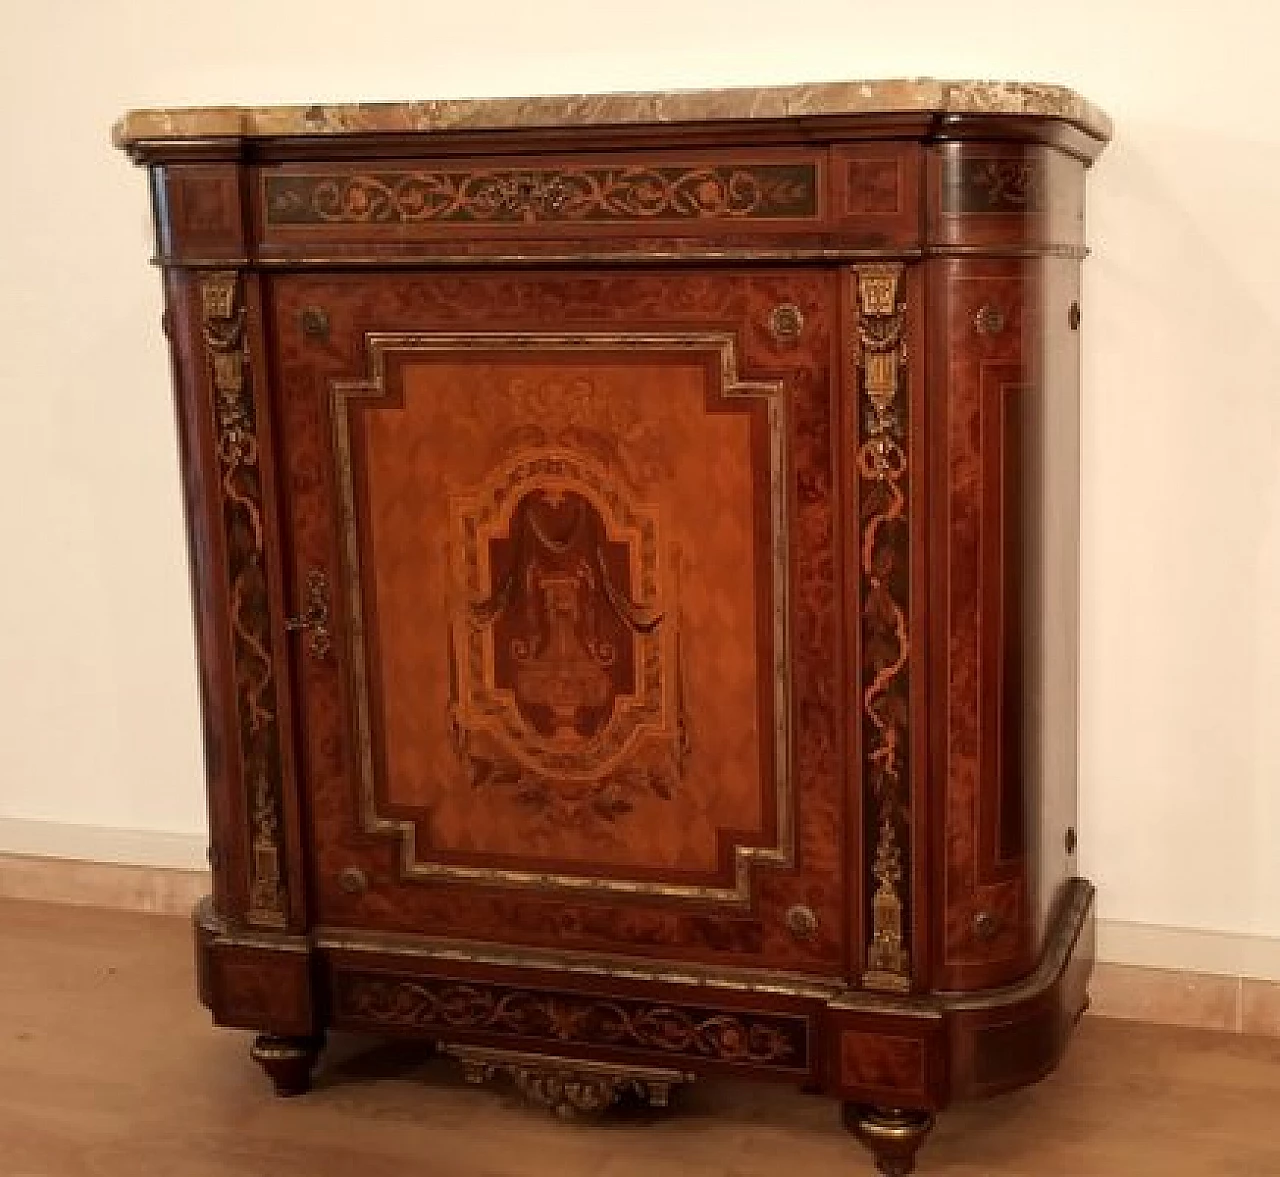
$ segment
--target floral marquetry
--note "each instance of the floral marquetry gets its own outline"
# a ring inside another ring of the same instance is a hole
[[[466,982],[455,982],[344,972],[337,977],[336,1012],[346,1023],[368,1027],[395,1023],[426,1031],[479,1031],[514,1040],[533,1038],[567,1044],[577,1043],[651,1052],[676,1058],[742,1062],[802,1072],[808,1068],[808,1020],[802,1017],[784,1017],[639,1001],[543,992]]]
[[[811,219],[817,214],[818,176],[815,164],[758,164],[738,166],[617,167],[513,170],[376,172],[353,174],[284,174],[265,177],[264,201],[270,225],[328,225],[344,223],[406,223],[430,221],[461,224],[563,221],[590,223],[701,219]]]

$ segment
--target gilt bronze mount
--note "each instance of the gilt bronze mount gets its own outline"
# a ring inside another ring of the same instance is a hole
[[[569,1120],[603,1113],[627,1096],[637,1097],[652,1108],[667,1107],[672,1088],[697,1078],[694,1074],[666,1068],[631,1066],[464,1045],[447,1045],[440,1049],[463,1064],[466,1081],[479,1085],[499,1077],[509,1078],[521,1095],[531,1103],[551,1111],[559,1118]]]

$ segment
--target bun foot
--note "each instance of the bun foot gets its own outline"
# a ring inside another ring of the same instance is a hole
[[[253,1059],[259,1063],[270,1079],[278,1096],[289,1097],[305,1094],[311,1087],[311,1074],[324,1043],[323,1036],[303,1037],[289,1037],[264,1034],[257,1038],[250,1052]]]
[[[874,1156],[878,1172],[885,1177],[904,1177],[914,1171],[916,1153],[933,1127],[935,1117],[927,1112],[898,1109],[883,1109],[864,1105],[845,1103],[842,1110],[845,1126]]]

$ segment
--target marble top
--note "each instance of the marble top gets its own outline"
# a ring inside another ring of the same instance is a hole
[[[164,108],[129,111],[114,125],[113,142],[121,148],[142,141],[232,137],[325,136],[372,132],[391,133],[683,123],[716,120],[786,119],[857,114],[929,113],[1051,117],[1067,121],[1100,138],[1110,139],[1112,123],[1104,112],[1067,87],[1017,82],[900,79],[818,83],[791,86],[511,98],[456,99],[296,106]]]

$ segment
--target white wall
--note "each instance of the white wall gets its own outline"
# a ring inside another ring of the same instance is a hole
[[[233,0],[207,5],[151,0],[8,2],[0,48],[0,384],[5,438],[0,483],[0,848],[28,848],[38,821],[198,835],[203,827],[199,742],[177,473],[157,275],[150,270],[145,177],[107,146],[110,122],[126,106],[501,94],[783,82],[869,76],[1007,77],[1066,82],[1106,107],[1117,123],[1117,138],[1092,175],[1085,313],[1082,864],[1100,884],[1102,914],[1111,920],[1280,937],[1280,233],[1280,140],[1272,110],[1273,54],[1280,22],[1261,1],[1079,0],[1065,7],[1018,0],[917,0],[889,5],[837,0],[648,0],[643,6],[560,0],[468,4]]]

